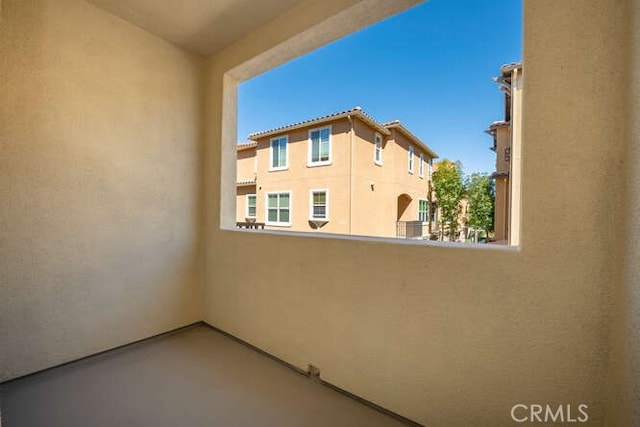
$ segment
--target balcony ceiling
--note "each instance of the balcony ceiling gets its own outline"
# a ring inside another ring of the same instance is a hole
[[[163,39],[188,51],[202,55],[209,55],[218,52],[258,27],[274,19],[290,8],[304,2],[304,0],[171,0],[167,1],[149,0],[86,0],[96,6],[125,20]]]

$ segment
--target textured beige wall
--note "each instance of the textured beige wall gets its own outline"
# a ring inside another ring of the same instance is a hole
[[[270,49],[296,32],[297,20],[279,22],[261,29],[208,63],[207,153],[206,184],[211,198],[205,203],[207,219],[206,321],[304,369],[310,362],[321,369],[322,378],[403,415],[432,426],[510,425],[509,409],[516,403],[588,404],[591,424],[603,424],[606,397],[607,357],[614,288],[621,280],[624,193],[609,189],[625,187],[626,114],[620,114],[627,75],[626,58],[622,46],[629,44],[624,23],[628,3],[611,0],[586,0],[579,3],[548,0],[525,0],[524,61],[526,65],[523,135],[523,183],[521,248],[479,248],[400,244],[360,239],[316,239],[304,236],[226,231],[218,227],[233,218],[233,177],[226,163],[234,163],[235,81],[225,70],[242,79],[291,56],[291,46],[315,45],[314,33],[286,41],[287,50]],[[638,399],[637,381],[624,376],[632,370],[616,369],[625,380],[627,398]],[[241,254],[249,247],[258,254],[249,271]],[[218,205],[217,188],[230,208]],[[341,31],[329,26],[320,34],[337,34]],[[316,20],[321,10],[303,16]]]
[[[509,177],[505,178],[495,178],[495,194],[494,233],[495,240],[508,242],[509,211],[510,209],[509,202],[510,190]],[[496,130],[496,172],[510,174],[511,168],[511,162],[506,160],[505,149],[510,147],[511,134],[510,127],[501,127]]]
[[[199,242],[201,168],[199,147],[201,62],[149,34],[80,0],[35,1],[3,0],[0,21],[0,196],[2,203],[0,219],[0,381],[81,357],[190,323],[201,319],[201,272]]]
[[[245,181],[252,180],[256,178],[256,150],[253,148],[238,151],[237,156],[237,181]]]
[[[414,144],[414,174],[408,173],[408,139],[394,129],[389,136],[383,136],[383,162],[381,166],[374,164],[374,130],[363,122],[357,121],[355,127],[357,137],[357,143],[354,148],[355,154],[353,187],[353,211],[355,220],[352,235],[396,237],[396,222],[398,218],[398,197],[404,193],[412,199],[400,219],[404,221],[414,221],[418,219],[418,199],[428,199],[428,176],[427,157],[425,152],[424,177],[419,177],[419,158],[420,148]]]
[[[495,197],[494,220],[494,239],[497,241],[505,241],[502,243],[508,243],[508,233],[507,229],[509,209],[509,187],[507,178],[495,178]]]
[[[509,173],[511,168],[510,167],[510,161],[507,160],[505,154],[505,149],[510,147],[511,143],[510,142],[511,138],[510,127],[506,126],[507,127],[501,127],[496,129],[496,172],[503,173]]]
[[[510,200],[509,227],[508,236],[510,245],[516,246],[520,245],[522,214],[522,154],[523,98],[523,69],[515,69],[512,73],[511,95],[512,99],[511,104],[512,109],[510,130],[512,138],[511,141],[511,154],[509,183],[510,187],[509,202]]]
[[[624,255],[614,254],[619,260],[623,261],[622,276],[616,287],[616,311],[612,328],[610,356],[610,373],[608,387],[607,425],[618,426],[640,425],[640,261],[640,224],[637,219],[640,208],[640,25],[640,3],[634,0],[625,1],[630,11],[626,12],[628,35],[628,39],[621,46],[628,62],[620,64],[626,72],[627,81],[619,82],[627,94],[622,103],[627,109],[618,108],[630,125],[625,136],[629,143],[626,155],[619,165],[625,167],[627,184],[624,193],[628,202],[625,208],[624,233],[619,235],[621,242],[626,240]],[[618,214],[615,219],[621,220]]]
[[[236,222],[243,222],[254,218],[247,218],[247,205],[246,196],[250,194],[255,195],[256,193],[256,187],[254,184],[249,186],[240,186],[237,188],[236,205]]]

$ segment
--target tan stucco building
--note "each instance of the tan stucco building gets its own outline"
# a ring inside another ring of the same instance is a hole
[[[500,67],[501,75],[495,79],[504,95],[504,119],[492,123],[486,131],[493,139],[493,144],[491,148],[496,154],[496,169],[492,176],[495,182],[494,240],[498,243],[518,245],[520,233],[521,175],[521,143],[522,125],[523,71],[522,63],[514,63]]]
[[[429,231],[430,183],[432,161],[438,155],[398,121],[378,123],[358,107],[349,110],[249,135],[252,142],[238,145],[236,216],[238,223],[251,222],[264,223],[266,228],[296,231],[312,231],[341,234],[389,237],[426,237]]]

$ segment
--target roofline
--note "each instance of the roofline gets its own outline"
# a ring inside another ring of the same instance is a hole
[[[397,129],[416,144],[424,151],[434,159],[439,157],[437,153],[436,153],[431,149],[422,141],[416,136],[407,129],[400,121],[396,120],[382,125],[388,129]]]
[[[271,136],[290,131],[312,126],[352,116],[358,118],[372,127],[379,132],[385,135],[389,135],[390,133],[386,128],[378,123],[365,113],[364,113],[360,107],[354,107],[352,109],[296,123],[264,131],[256,132],[249,135],[248,139],[255,141],[260,138]]]
[[[515,63],[505,64],[500,67],[500,72],[503,74],[511,73],[513,71],[517,69],[522,69],[523,67],[523,63],[521,62],[513,62]]]
[[[391,134],[390,129],[397,129],[417,145],[430,156],[435,159],[439,156],[416,136],[411,132],[398,120],[380,124],[364,112],[361,107],[358,106],[351,109],[336,113],[319,117],[285,126],[250,134],[247,138],[253,141],[253,144],[257,144],[258,139],[272,136],[303,128],[314,126],[348,117],[355,117],[361,120],[380,133],[386,136]]]
[[[490,135],[495,135],[497,129],[509,127],[511,124],[510,122],[502,121],[497,121],[492,123],[491,123],[487,129],[484,132]]]
[[[246,142],[248,143],[243,143],[237,144],[237,151],[242,151],[257,147],[257,142]]]

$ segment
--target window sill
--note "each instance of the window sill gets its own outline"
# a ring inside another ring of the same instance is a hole
[[[382,162],[378,162],[374,161],[374,164],[378,166],[383,166],[383,163]]]
[[[328,162],[323,162],[307,163],[307,167],[312,168],[310,167],[314,167],[327,166],[332,165],[332,161],[326,161]]]
[[[271,168],[267,171],[271,172],[284,171],[285,171],[289,169],[288,166],[286,167],[275,168]]]
[[[281,223],[265,222],[265,226],[284,227],[291,227],[291,223]]]
[[[311,231],[306,232],[275,229],[266,229],[262,230],[258,233],[252,229],[245,229],[221,227],[222,230],[234,233],[250,233],[259,237],[256,238],[270,238],[264,236],[284,236],[298,238],[315,238],[348,241],[356,241],[402,245],[433,247],[450,250],[474,251],[511,252],[521,252],[521,246],[517,245],[481,244],[476,244],[464,242],[449,242],[433,241],[426,239],[403,239],[392,237],[368,236],[342,234]]]

